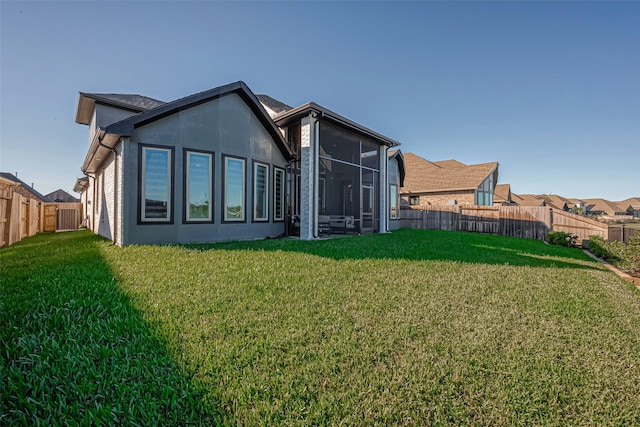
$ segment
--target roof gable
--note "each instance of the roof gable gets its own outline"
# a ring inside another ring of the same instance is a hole
[[[372,139],[378,143],[390,147],[400,146],[400,143],[353,121],[313,102],[310,102],[279,114],[273,118],[278,126],[283,127],[287,126],[293,122],[298,122],[301,118],[310,114],[315,114],[321,118],[326,120],[331,123],[335,124]]]
[[[83,172],[93,172],[97,166],[96,153],[100,151],[107,151],[116,145],[120,137],[131,135],[135,129],[179,112],[202,104],[229,94],[237,94],[255,115],[275,142],[285,158],[291,159],[293,155],[279,130],[260,102],[244,82],[239,81],[227,85],[218,87],[169,102],[152,109],[148,110],[107,126],[101,130],[101,142],[93,144],[88,153],[82,168]]]
[[[512,197],[511,193],[510,184],[497,184],[494,190],[494,202],[512,202]]]

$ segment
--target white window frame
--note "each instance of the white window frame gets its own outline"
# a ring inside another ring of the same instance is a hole
[[[269,166],[270,165],[258,162],[254,162],[253,169],[253,221],[258,222],[264,222],[269,220],[269,204],[270,196],[269,187],[270,183],[269,174]],[[258,169],[264,169],[264,193],[261,197],[258,192]],[[262,202],[264,207],[263,211],[264,215],[262,216],[258,216],[257,208],[260,198],[262,198]]]
[[[214,157],[213,153],[193,150],[185,150],[185,220],[187,222],[212,222],[213,218],[213,172],[213,165]],[[190,209],[189,205],[190,201],[190,183],[191,155],[208,157],[208,177],[207,181],[208,185],[208,216],[205,218],[190,218]]]
[[[238,157],[228,156],[224,155],[224,187],[223,216],[223,220],[226,222],[245,222],[246,212],[246,159]],[[241,213],[240,217],[233,217],[228,215],[229,182],[228,175],[230,162],[240,162],[242,165],[242,179],[240,199],[241,201]]]
[[[172,171],[172,150],[169,148],[162,148],[158,147],[142,146],[141,149],[141,180],[140,203],[141,208],[140,213],[140,218],[141,222],[159,222],[164,223],[171,222],[172,206],[172,184],[173,180]],[[167,153],[167,164],[166,177],[167,191],[166,195],[167,201],[166,216],[162,218],[146,217],[146,190],[147,176],[146,163],[147,153],[152,151],[165,152]]]

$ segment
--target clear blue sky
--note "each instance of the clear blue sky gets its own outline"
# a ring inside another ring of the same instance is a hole
[[[79,91],[102,93],[136,93],[168,101],[242,79],[257,94],[265,93],[294,107],[311,100],[402,143],[401,149],[434,161],[453,158],[468,164],[496,161],[500,163],[499,183],[510,183],[514,193],[554,193],[569,197],[602,197],[614,201],[640,195],[640,3],[634,2],[232,2],[1,2],[1,92],[0,171],[12,172],[44,194],[60,188],[71,193],[88,147],[88,128],[74,122]]]

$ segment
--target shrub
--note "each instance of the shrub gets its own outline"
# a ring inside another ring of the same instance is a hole
[[[590,236],[590,251],[595,255],[606,260],[621,269],[634,273],[640,272],[640,235],[633,236],[628,245],[618,241],[609,242],[598,236]]]
[[[608,242],[599,236],[593,235],[589,239],[589,249],[591,253],[598,257],[603,259],[607,259],[608,255],[609,255],[606,249],[606,246]]]
[[[577,236],[569,233],[558,231],[549,231],[547,237],[549,243],[555,245],[563,246],[568,247],[576,247]]]

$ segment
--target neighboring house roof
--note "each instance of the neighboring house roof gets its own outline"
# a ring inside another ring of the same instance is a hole
[[[455,161],[431,162],[412,153],[404,154],[406,171],[405,184],[403,189],[403,193],[426,193],[456,191],[464,191],[475,190],[490,175],[497,172],[498,162],[494,162],[472,165],[468,165]]]
[[[36,190],[32,187],[21,180],[16,176],[10,173],[4,172],[0,172],[0,177],[4,178],[13,182],[18,186],[15,191],[21,194],[26,197],[33,197],[40,200],[44,202],[50,202],[47,196],[43,195]]]
[[[76,122],[80,124],[90,124],[94,109],[96,103],[100,104],[109,105],[137,113],[149,110],[165,104],[165,102],[144,96],[135,94],[106,94],[86,93],[80,92],[80,94],[76,116]]]
[[[256,96],[260,102],[265,108],[272,118],[279,114],[293,109],[294,108],[277,100],[267,95],[261,94]]]
[[[516,203],[521,206],[546,206],[546,200],[542,199],[535,195],[529,194],[518,194],[512,193],[512,201]]]
[[[79,202],[79,199],[71,195],[65,191],[61,189],[59,189],[46,195],[47,198],[54,202]]]
[[[591,199],[584,199],[586,206],[586,213],[602,213],[609,216],[614,216],[618,213],[626,213],[626,207],[622,207],[615,203],[604,199],[598,198]]]
[[[215,88],[163,104],[153,109],[141,112],[135,115],[100,129],[97,138],[92,142],[82,167],[82,171],[86,173],[93,173],[110,150],[114,148],[122,136],[130,136],[135,128],[169,116],[181,110],[193,107],[228,94],[236,93],[245,102],[275,141],[285,157],[291,160],[292,154],[282,135],[260,102],[244,82],[240,81]]]
[[[619,202],[616,202],[616,204],[627,211],[634,210],[632,211],[639,210],[640,210],[640,197],[632,197]]]
[[[545,200],[546,206],[548,206],[555,209],[562,210],[570,209],[571,207],[575,206],[575,203],[568,199],[558,195],[552,194],[541,194],[537,197]]]
[[[497,184],[494,190],[493,200],[495,204],[496,203],[512,202],[512,197],[510,188],[510,184]]]
[[[365,127],[313,102],[310,102],[279,114],[273,118],[276,124],[282,128],[293,122],[298,121],[303,117],[311,114],[315,114],[330,122],[340,125],[357,133],[373,139],[382,144],[392,147],[398,146],[401,144],[394,140]]]

